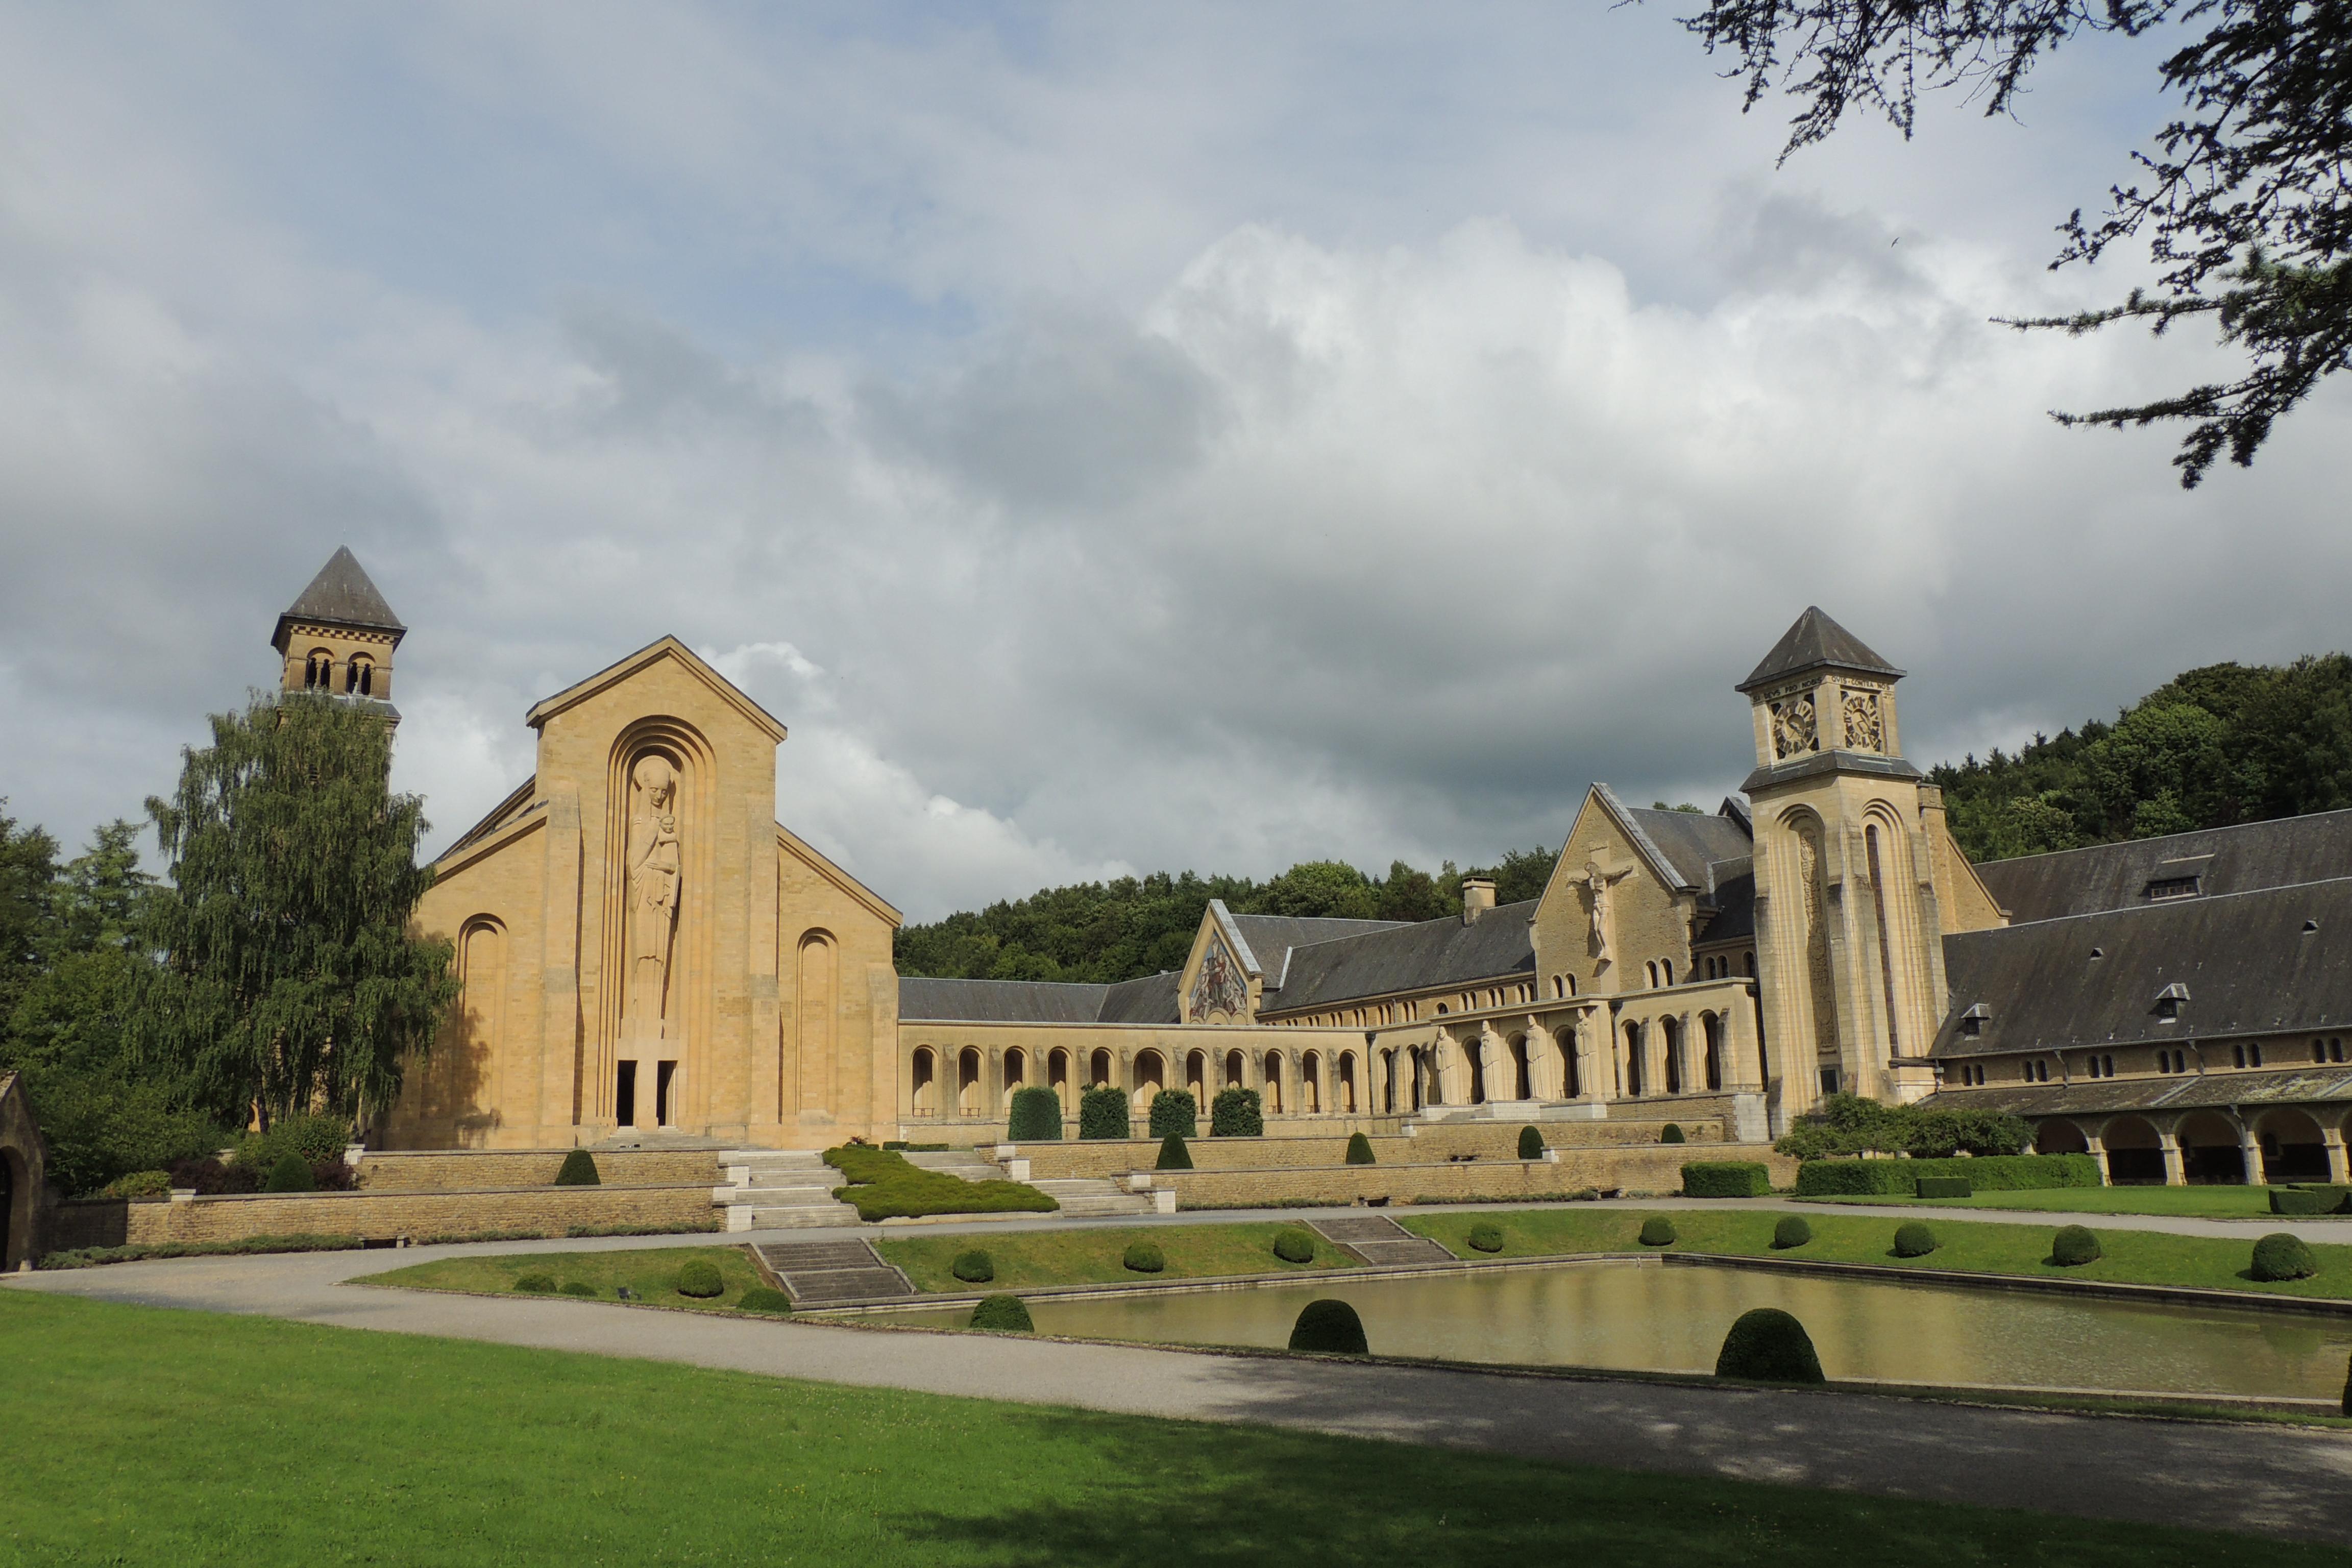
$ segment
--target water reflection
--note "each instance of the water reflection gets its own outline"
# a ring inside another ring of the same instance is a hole
[[[1404,1279],[1320,1282],[1185,1294],[1030,1300],[1039,1332],[1155,1342],[1281,1347],[1301,1306],[1318,1296],[1339,1296],[1357,1307],[1376,1352],[1469,1361],[1709,1372],[1728,1324],[1750,1307],[1782,1307],[1807,1325],[1828,1375],[1923,1382],[2336,1398],[2344,1387],[2352,1321],[1709,1268],[1596,1264]],[[932,1325],[960,1322],[967,1310],[908,1310],[883,1320]]]

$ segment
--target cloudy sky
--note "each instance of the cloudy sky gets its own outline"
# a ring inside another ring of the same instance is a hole
[[[70,842],[167,785],[205,717],[274,677],[271,623],[339,542],[352,545],[403,618],[398,771],[448,842],[530,770],[528,705],[667,631],[700,649],[793,728],[780,758],[779,816],[919,919],[1075,879],[1169,867],[1265,875],[1302,858],[1473,861],[1561,835],[1587,782],[1711,805],[1750,764],[1739,677],[1809,602],[1906,667],[1906,751],[1924,763],[2108,711],[2189,664],[2344,647],[2343,464],[2352,406],[2340,388],[2287,426],[2257,468],[2178,490],[2168,434],[2067,434],[2043,415],[2170,389],[2218,363],[2199,342],[2042,341],[1988,321],[2119,296],[2137,262],[2050,274],[2053,223],[2098,199],[2166,110],[2151,90],[2162,39],[2063,51],[2013,121],[1937,101],[1911,144],[1864,121],[1776,170],[1785,107],[1741,116],[1738,95],[1659,5],[6,5],[0,28],[0,795]]]

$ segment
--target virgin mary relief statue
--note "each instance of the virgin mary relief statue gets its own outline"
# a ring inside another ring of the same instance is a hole
[[[626,937],[630,965],[624,1038],[653,1043],[665,1038],[667,986],[679,900],[681,860],[676,808],[676,775],[668,760],[654,754],[639,761],[633,769],[634,796],[627,842]]]

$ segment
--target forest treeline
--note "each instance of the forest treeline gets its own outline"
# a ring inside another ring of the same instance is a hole
[[[2181,673],[2108,721],[2092,721],[2020,748],[1935,767],[1928,776],[1944,789],[1950,825],[1964,851],[1979,861],[2352,806],[2352,658],[2341,653],[2303,658],[2285,667],[2213,665]],[[1265,882],[1184,872],[1056,888],[899,931],[896,953],[901,973],[950,977],[1112,982],[1181,967],[1209,899],[1221,897],[1234,911],[1415,921],[1458,913],[1464,875],[1491,875],[1505,904],[1541,894],[1557,851],[1540,847],[1507,854],[1498,865],[1465,873],[1449,863],[1432,875],[1398,861],[1381,878],[1339,862],[1304,862]]]

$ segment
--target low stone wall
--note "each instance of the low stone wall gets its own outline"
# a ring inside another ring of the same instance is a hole
[[[1695,1156],[1684,1147],[1672,1145],[1563,1151],[1558,1162],[1484,1161],[1247,1170],[1202,1170],[1153,1173],[1152,1187],[1174,1190],[1180,1210],[1285,1204],[1346,1204],[1373,1198],[1396,1203],[1549,1198],[1586,1189],[1658,1193],[1680,1192],[1682,1164]],[[1716,1145],[1704,1158],[1754,1161],[1767,1164],[1776,1187],[1792,1184],[1797,1163],[1762,1145]]]
[[[1421,1123],[1411,1146],[1423,1152],[1422,1158],[1465,1153],[1486,1157],[1515,1158],[1520,1126],[1535,1124],[1550,1148],[1580,1148],[1653,1145],[1672,1148],[1681,1145],[1658,1145],[1666,1120],[1611,1119],[1596,1121],[1454,1121]],[[1720,1147],[1725,1136],[1722,1122],[1711,1120],[1677,1120],[1689,1143]]]
[[[458,1193],[330,1193],[209,1196],[187,1200],[83,1201],[58,1205],[47,1244],[53,1251],[111,1246],[229,1242],[264,1236],[310,1234],[382,1238],[503,1230],[539,1230],[558,1237],[572,1226],[660,1226],[707,1222],[718,1217],[709,1183],[693,1185],[555,1187]]]
[[[370,1152],[362,1157],[355,1173],[361,1189],[373,1193],[477,1192],[551,1185],[569,1149],[528,1151]],[[603,1184],[614,1186],[713,1185],[722,1180],[716,1150],[591,1150]]]
[[[1378,1164],[1444,1163],[1456,1154],[1488,1161],[1516,1161],[1520,1121],[1466,1121],[1421,1124],[1415,1136],[1381,1135],[1367,1138]],[[1197,1138],[1188,1141],[1188,1151],[1197,1169],[1229,1170],[1322,1167],[1345,1163],[1346,1135],[1274,1137],[1261,1138]],[[1657,1142],[1664,1122],[1607,1121],[1538,1122],[1549,1147],[1563,1149],[1654,1148],[1675,1153],[1675,1170],[1684,1158],[1720,1158],[1722,1130],[1719,1123],[1697,1121],[1682,1124],[1690,1142],[1675,1145]],[[1160,1144],[1157,1139],[1035,1142],[1018,1145],[1015,1157],[1029,1160],[1031,1180],[1110,1176],[1155,1167]]]

